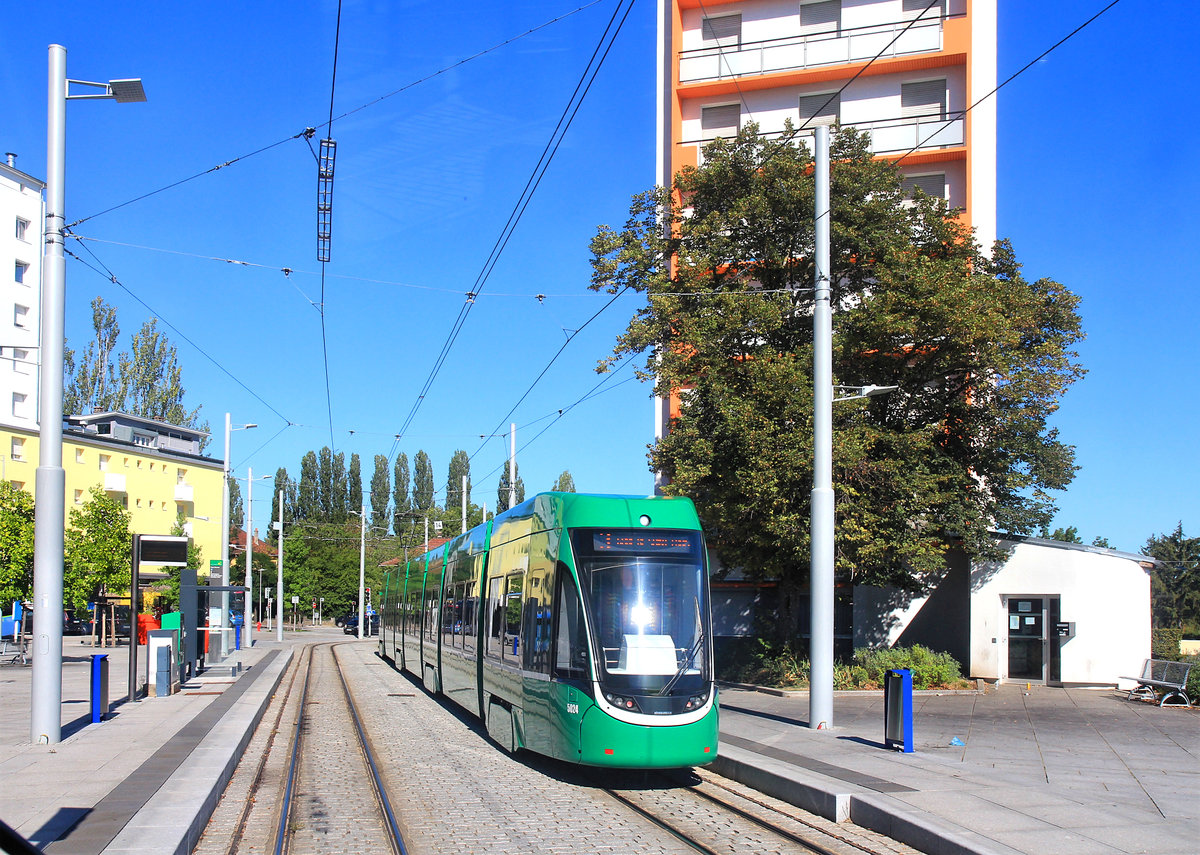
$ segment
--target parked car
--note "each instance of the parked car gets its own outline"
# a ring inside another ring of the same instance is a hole
[[[336,627],[344,627],[346,623],[353,615],[357,620],[357,613],[348,613],[335,618],[334,622]]]
[[[378,613],[367,615],[368,619],[364,635],[371,636],[377,636],[379,632],[380,618]],[[358,635],[358,614],[353,614],[346,617],[343,626],[343,630],[345,634]]]

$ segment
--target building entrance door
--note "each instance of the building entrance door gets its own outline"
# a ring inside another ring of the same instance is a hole
[[[1046,681],[1046,671],[1045,599],[1040,597],[1024,597],[1008,596],[1009,629],[1008,634],[1008,679]]]

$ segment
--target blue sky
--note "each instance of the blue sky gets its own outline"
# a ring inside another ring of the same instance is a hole
[[[344,2],[333,113],[337,118],[332,253],[325,280],[325,348],[322,343],[315,230],[316,164],[307,142],[290,137],[329,118],[336,2],[128,4],[117,15],[99,5],[45,4],[5,35],[0,58],[0,95],[8,117],[0,141],[25,172],[45,176],[46,45],[65,45],[70,78],[144,78],[148,103],[72,102],[67,117],[67,219],[127,290],[68,260],[67,343],[81,351],[90,336],[90,300],[97,295],[115,306],[126,336],[150,316],[138,297],[174,328],[190,404],[203,406],[220,456],[224,414],[260,427],[234,436],[232,463],[238,475],[298,471],[302,453],[329,444],[362,457],[365,482],[375,454],[387,454],[574,88],[616,2],[603,0],[517,41],[379,101],[423,77],[576,9],[581,3],[348,2]],[[1082,468],[1055,521],[1135,552],[1149,535],[1196,521],[1195,400],[1186,387],[1197,366],[1190,335],[1196,301],[1181,248],[1196,231],[1196,144],[1184,128],[1196,99],[1188,84],[1197,16],[1181,4],[1147,17],[1144,4],[1126,0],[999,93],[999,233],[1011,238],[1028,276],[1056,278],[1081,296],[1087,339],[1080,353],[1089,375],[1067,394],[1056,422]],[[638,304],[588,292],[588,240],[599,223],[623,223],[630,196],[654,183],[654,4],[639,0],[398,449],[429,454],[439,483],[456,448],[471,453],[475,500],[493,506],[508,439],[479,437],[518,424],[518,447],[550,427],[517,456],[528,492],[545,489],[566,469],[582,491],[650,492],[644,448],[653,438],[650,391],[626,368],[582,403],[600,379],[593,371]],[[1102,2],[1001,0],[999,79],[1006,77],[1098,10]],[[234,164],[107,214],[106,209],[239,157]],[[511,416],[505,416],[563,344],[595,314]],[[255,495],[256,520],[269,513],[266,484]]]

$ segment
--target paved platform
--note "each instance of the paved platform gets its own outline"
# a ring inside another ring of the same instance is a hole
[[[1192,855],[1200,850],[1200,709],[1161,708],[1112,689],[1069,689],[1011,684],[981,692],[914,694],[914,754],[884,748],[882,693],[837,692],[834,701],[834,730],[809,730],[806,692],[775,694],[731,688],[721,689],[721,749],[714,770],[832,819],[848,819],[934,855],[969,853],[1045,855],[1140,853]]]
[[[904,754],[883,748],[882,693],[834,693],[834,730],[807,729],[808,695],[722,688],[721,749],[713,769],[834,820],[848,819],[934,855],[1045,853],[1193,855],[1200,835],[1200,710],[1162,709],[1112,690],[1066,689],[1009,685],[983,692],[917,693],[914,703],[915,754]],[[232,657],[244,667],[239,678],[213,668],[172,697],[127,703],[127,649],[109,647],[112,718],[92,725],[89,716],[90,648],[69,637],[64,644],[63,739],[57,746],[33,745],[29,739],[30,667],[0,665],[0,819],[53,855],[98,855],[102,852],[190,853],[290,658],[294,644],[347,638],[337,629],[321,628],[286,634],[282,645],[268,637]]]
[[[30,741],[31,666],[0,665],[0,797],[0,819],[44,851],[58,855],[98,855],[102,852],[187,853],[192,849],[284,671],[294,644],[310,641],[320,631],[287,633],[281,645],[263,633],[252,647],[235,652],[220,665],[214,665],[169,697],[128,701],[128,646],[93,648],[76,637],[64,637],[62,739],[57,745],[37,745]],[[102,722],[91,724],[90,679],[92,653],[108,653],[110,716]],[[138,660],[144,664],[146,648],[141,647]]]

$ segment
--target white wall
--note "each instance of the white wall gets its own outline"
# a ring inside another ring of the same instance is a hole
[[[0,352],[0,424],[31,429],[36,429],[38,414],[38,356],[39,352],[43,214],[42,184],[0,161]],[[27,264],[23,284],[16,284],[15,271],[17,261]],[[28,223],[23,241],[16,237],[16,222],[18,217]],[[26,307],[21,328],[15,324],[16,306]],[[14,409],[14,394],[25,395],[24,402]],[[8,455],[9,449],[0,449],[0,454]]]
[[[1150,576],[1134,555],[1050,545],[1043,542],[1002,543],[1013,550],[1004,563],[976,563],[971,570],[971,676],[1005,679],[1007,675],[1008,596],[1060,596],[1062,621],[1076,623],[1076,636],[1061,645],[1061,678],[1064,683],[1116,684],[1122,677],[1139,674],[1144,659],[1149,656],[1151,629]]]

